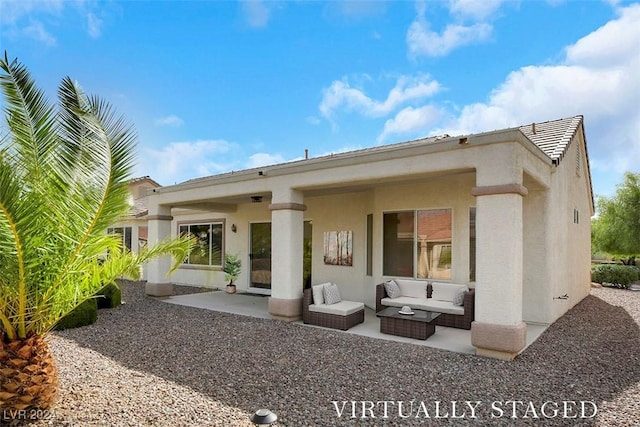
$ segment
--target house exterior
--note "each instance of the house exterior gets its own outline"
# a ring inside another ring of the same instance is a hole
[[[224,252],[238,254],[243,263],[243,271],[236,283],[238,290],[270,294],[269,312],[275,319],[292,320],[300,319],[303,288],[313,283],[333,282],[339,284],[343,299],[361,301],[374,308],[375,286],[387,279],[405,277],[463,284],[476,289],[475,316],[470,337],[479,354],[512,359],[525,345],[526,323],[550,324],[587,295],[590,287],[590,217],[595,213],[582,115],[553,121],[471,135],[434,137],[195,179],[176,185],[151,189],[148,201],[149,243],[189,231],[198,239],[198,247],[170,279],[176,283],[203,286],[223,286],[225,277],[221,270]],[[171,260],[165,257],[149,264],[147,294],[166,295],[173,291],[167,275]]]
[[[128,184],[130,209],[127,215],[121,219],[107,230],[108,233],[121,234],[123,242],[123,248],[126,248],[136,253],[147,244],[148,237],[147,214],[147,194],[149,190],[160,187],[160,184],[148,176],[131,179]],[[142,278],[146,280],[147,270],[147,266],[143,266]]]

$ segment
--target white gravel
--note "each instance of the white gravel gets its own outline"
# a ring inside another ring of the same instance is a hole
[[[126,304],[113,310],[101,310],[96,325],[53,333],[49,339],[60,373],[61,390],[59,402],[49,415],[31,426],[249,426],[248,416],[259,408],[269,408],[279,416],[278,425],[298,426],[367,425],[561,425],[634,426],[640,411],[640,292],[604,288],[592,290],[591,295],[551,326],[534,344],[514,361],[508,362],[274,321],[167,304],[144,296],[144,286],[127,282],[122,288]],[[543,416],[539,410],[544,402],[561,407],[563,401],[593,401],[599,410],[594,418],[574,419]],[[451,404],[454,400],[463,409],[466,401],[479,402],[473,419],[468,406],[464,418],[451,419]],[[374,412],[361,412],[363,404],[390,401],[386,419],[379,403]],[[435,402],[448,410],[449,418],[435,418]],[[519,401],[514,419],[508,401]],[[398,401],[405,405],[403,415],[412,414],[407,418],[400,418]],[[332,401],[337,401],[339,410],[347,402],[340,418]],[[500,417],[492,404],[503,408]],[[420,411],[420,403],[429,414]]]

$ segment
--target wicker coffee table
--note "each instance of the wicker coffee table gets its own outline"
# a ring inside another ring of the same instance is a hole
[[[400,307],[388,307],[375,314],[380,318],[380,331],[381,333],[417,339],[425,340],[435,333],[435,324],[434,320],[440,315],[440,313],[414,309],[414,315],[399,314]]]

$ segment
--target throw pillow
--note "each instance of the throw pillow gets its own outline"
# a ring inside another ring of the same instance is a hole
[[[325,304],[329,304],[327,305],[338,303],[342,301],[340,295],[339,290],[336,284],[326,284],[324,287],[324,296]]]
[[[456,294],[452,302],[453,302],[454,305],[458,306],[462,306],[464,302],[464,298],[467,291],[466,289],[460,289]]]
[[[394,280],[390,280],[386,282],[385,281],[384,285],[387,295],[392,299],[400,297],[402,295],[399,287],[395,281]]]
[[[327,284],[331,284],[329,283],[322,283],[324,284],[314,285],[312,286],[313,302],[313,304],[320,305],[320,304],[324,304],[324,286]]]

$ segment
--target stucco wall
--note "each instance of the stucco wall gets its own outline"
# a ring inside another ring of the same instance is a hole
[[[572,142],[564,158],[553,175],[550,202],[550,213],[551,217],[548,227],[550,237],[549,248],[551,271],[551,283],[550,322],[554,321],[586,296],[590,290],[591,230],[590,218],[592,214],[591,210],[589,185],[584,147],[584,143],[578,135]],[[576,165],[578,152],[581,160],[581,171],[577,174]],[[578,211],[579,218],[578,224],[574,224],[574,209]],[[557,299],[564,295],[568,295],[568,299]]]
[[[440,177],[404,184],[384,185],[368,190],[319,196],[305,197],[304,202],[307,206],[304,216],[304,221],[311,221],[313,233],[312,260],[312,280],[314,284],[330,281],[339,284],[343,298],[363,301],[369,306],[375,306],[375,285],[385,279],[382,274],[382,213],[390,211],[448,208],[452,210],[453,226],[452,281],[458,283],[469,283],[469,208],[475,205],[475,199],[471,194],[471,189],[475,184],[475,173],[464,173],[444,177]],[[239,254],[243,262],[242,274],[237,281],[238,290],[247,290],[249,283],[248,271],[249,223],[254,222],[271,222],[271,213],[267,202],[259,204],[239,204],[236,212],[228,213],[181,211],[174,210],[172,225],[172,236],[177,234],[178,222],[225,220],[225,251]],[[325,265],[323,258],[324,232],[353,230],[353,266],[341,266]],[[176,283],[201,286],[220,287],[224,285],[224,273],[210,269],[183,267],[174,272],[171,280]],[[373,276],[366,276],[366,222],[368,214],[373,214]],[[236,224],[237,232],[231,233],[231,224]]]
[[[173,214],[174,218],[171,227],[172,236],[177,236],[178,223],[184,222],[199,221],[205,222],[222,220],[225,224],[224,251],[238,255],[242,261],[242,271],[236,283],[238,290],[247,290],[249,285],[249,274],[248,270],[249,260],[250,222],[271,222],[271,217],[268,207],[268,203],[245,204],[239,205],[237,211],[232,213],[192,211],[186,210],[174,210]],[[171,277],[171,281],[178,284],[221,288],[226,285],[224,273],[218,269],[184,266],[175,271]],[[236,225],[236,232],[231,232],[232,224]]]
[[[528,322],[547,324],[550,320],[550,310],[548,302],[551,294],[551,275],[549,261],[549,253],[554,251],[548,247],[550,234],[548,226],[550,219],[550,215],[548,211],[549,203],[549,191],[525,175],[524,184],[529,192],[523,199],[523,315],[523,321]]]
[[[338,283],[342,298],[352,300],[362,300],[364,289],[363,280],[366,274],[366,218],[372,194],[368,191],[327,196],[308,198],[304,199],[308,209],[305,213],[305,220],[312,220],[313,232],[312,261],[312,284],[328,282]],[[324,233],[331,231],[353,231],[353,266],[325,265],[323,257]]]

